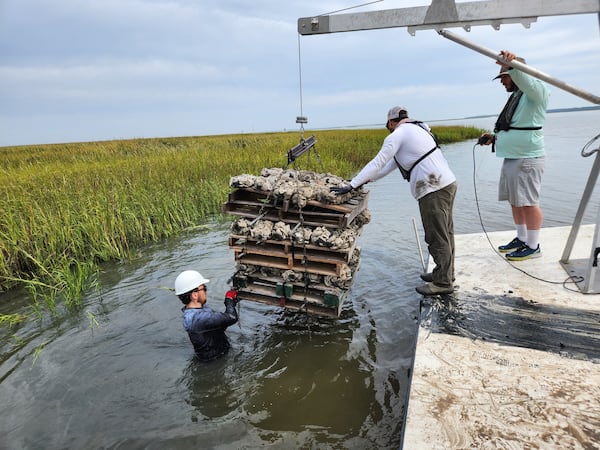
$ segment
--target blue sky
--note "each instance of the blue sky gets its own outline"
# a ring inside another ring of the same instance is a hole
[[[406,106],[412,117],[429,121],[497,113],[503,105],[507,94],[498,81],[490,81],[499,70],[494,61],[446,39],[429,29],[412,36],[403,28],[297,37],[297,19],[350,7],[361,2],[334,1],[148,0],[0,0],[0,146],[151,137],[181,136],[297,130],[296,117],[301,113],[309,118],[307,129],[383,124],[388,107],[398,104]],[[530,65],[563,81],[599,96],[600,92],[600,35],[597,14],[540,18],[527,29],[520,24],[503,25],[498,32],[489,26],[473,27],[470,33],[456,27],[450,31],[491,50],[506,49],[525,57]],[[591,106],[589,102],[553,87],[549,108]],[[429,5],[429,1],[386,0],[354,11]]]

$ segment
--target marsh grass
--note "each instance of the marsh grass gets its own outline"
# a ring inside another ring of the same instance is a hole
[[[11,147],[0,148],[0,280],[0,291],[24,284],[31,294],[35,311],[43,306],[55,314],[57,300],[62,298],[68,306],[77,306],[84,291],[96,282],[98,262],[129,259],[136,248],[196,227],[210,218],[219,218],[228,193],[230,177],[244,173],[258,174],[263,167],[284,167],[287,162],[287,150],[299,143],[300,135],[296,132],[148,139]],[[387,131],[382,130],[337,130],[313,132],[318,141],[314,150],[295,161],[296,168],[334,173],[343,177],[350,177],[376,154]],[[482,130],[457,126],[433,128],[441,144],[479,137]]]
[[[0,326],[10,327],[14,326],[23,322],[27,319],[27,316],[20,314],[0,314]]]

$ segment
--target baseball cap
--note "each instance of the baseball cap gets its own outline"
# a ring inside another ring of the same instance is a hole
[[[395,120],[404,118],[408,117],[408,113],[406,107],[400,106],[395,106],[389,110],[387,116],[387,120]]]
[[[499,73],[497,76],[492,79],[494,80],[499,78],[503,75],[510,75],[510,72],[513,68],[510,66],[502,65]],[[516,57],[515,59],[520,62],[524,64],[525,64],[525,59],[520,57]]]
[[[499,78],[504,75],[510,75],[509,71],[512,70],[512,67],[508,66],[501,66],[500,71],[497,76],[492,79],[495,80]]]

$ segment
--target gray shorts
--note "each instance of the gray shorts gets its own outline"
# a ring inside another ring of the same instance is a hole
[[[498,201],[508,201],[512,206],[520,207],[525,206],[538,206],[539,202],[541,187],[541,181],[545,165],[545,157],[515,159],[504,159],[499,182]]]

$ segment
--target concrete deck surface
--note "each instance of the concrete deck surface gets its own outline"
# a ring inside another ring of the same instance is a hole
[[[495,252],[484,234],[456,236],[456,292],[449,296],[424,298],[418,337],[403,446],[404,450],[476,449],[600,449],[600,295],[582,295],[575,284],[568,282],[568,274],[559,262],[571,227],[543,229],[541,235],[542,258],[513,263],[528,274],[514,268]],[[581,226],[570,259],[589,259],[595,226]],[[511,240],[515,231],[489,233],[489,238],[494,248]]]

